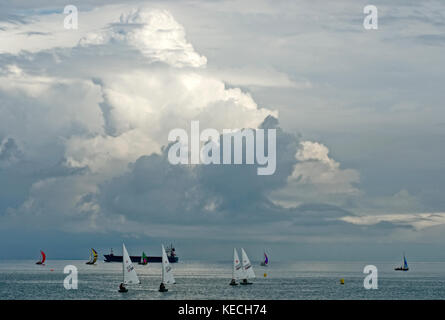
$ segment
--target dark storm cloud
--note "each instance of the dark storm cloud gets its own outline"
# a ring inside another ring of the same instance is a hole
[[[192,167],[185,165],[170,165],[168,158],[170,145],[163,149],[160,155],[156,154],[140,157],[135,163],[131,164],[128,172],[101,185],[98,195],[91,194],[81,201],[86,203],[97,202],[107,215],[124,215],[128,220],[149,226],[153,224],[159,225],[196,226],[221,226],[217,236],[240,237],[236,233],[232,234],[234,228],[249,226],[250,236],[254,238],[276,233],[280,238],[305,236],[310,237],[330,237],[338,234],[347,237],[360,237],[365,231],[368,236],[378,236],[387,235],[401,226],[387,222],[368,226],[355,225],[339,219],[356,214],[337,206],[323,203],[306,203],[293,207],[286,208],[273,202],[269,197],[271,192],[286,186],[297,160],[295,156],[300,138],[281,129],[276,118],[268,116],[259,128],[277,130],[277,165],[275,174],[268,176],[258,176],[255,165],[200,165]]]
[[[225,210],[229,210],[244,209],[254,203],[268,203],[267,196],[270,191],[285,186],[288,178],[291,174],[296,161],[295,156],[299,142],[299,138],[282,130],[278,125],[278,120],[272,116],[268,116],[259,127],[267,132],[267,129],[276,129],[276,144],[277,164],[275,173],[267,176],[261,176],[257,174],[257,165],[208,165],[200,166],[197,173],[199,183],[210,194],[215,197],[220,198],[221,208]],[[267,134],[265,140],[265,145],[269,144]],[[220,153],[222,158],[222,146]]]
[[[189,223],[218,221],[223,222],[225,218],[230,217],[242,219],[248,217],[264,219],[265,208],[275,208],[267,198],[268,191],[285,185],[287,177],[291,174],[293,166],[296,162],[295,155],[298,142],[297,138],[277,128],[277,169],[274,175],[268,176],[258,176],[256,165],[200,165],[193,168],[182,165],[171,165],[167,158],[169,147],[164,148],[161,155],[154,154],[139,158],[130,168],[130,172],[112,180],[102,186],[100,194],[100,205],[106,210],[115,213],[125,212],[126,216],[139,220],[155,220],[166,223],[171,222]],[[267,118],[261,128],[276,128],[278,122],[273,118]],[[272,220],[281,217],[271,214]]]
[[[20,207],[26,200],[29,196],[32,186],[37,183],[48,179],[81,175],[88,174],[88,168],[70,168],[64,165],[64,161],[62,157],[58,162],[54,163],[51,161],[41,161],[37,159],[27,159],[24,153],[15,147],[9,147],[8,152],[0,152],[0,216],[8,214],[8,209]],[[44,201],[49,202],[53,200],[49,198]],[[42,221],[46,221],[46,217],[41,217]]]
[[[341,217],[353,214],[335,206],[323,204],[308,204],[293,208],[285,208],[272,202],[268,197],[271,191],[284,187],[297,161],[295,155],[299,141],[298,137],[282,130],[278,125],[278,120],[269,115],[260,127],[266,129],[277,129],[277,166],[275,174],[268,176],[258,176],[255,165],[200,165],[193,167],[182,165],[171,165],[167,158],[169,147],[164,148],[161,155],[154,154],[141,157],[131,166],[129,172],[102,185],[98,197],[98,202],[104,211],[113,214],[123,214],[129,219],[146,223],[201,225],[217,224],[224,225],[250,225],[280,222],[291,225],[299,226],[303,228],[307,225],[322,226],[337,224],[343,228],[348,225],[353,228],[350,224],[336,220]]]

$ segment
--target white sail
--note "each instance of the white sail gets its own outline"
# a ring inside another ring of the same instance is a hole
[[[175,282],[172,269],[169,262],[164,246],[162,244],[162,283],[167,284],[174,284]]]
[[[239,280],[243,278],[243,270],[242,265],[237,252],[235,248],[234,249],[233,262],[232,279]]]
[[[126,284],[139,284],[140,282],[129,255],[126,248],[124,244],[123,245],[123,283]]]
[[[254,273],[253,268],[247,255],[243,248],[241,248],[242,258],[242,267],[244,275],[243,274],[243,279],[246,279],[255,278],[255,274]]]

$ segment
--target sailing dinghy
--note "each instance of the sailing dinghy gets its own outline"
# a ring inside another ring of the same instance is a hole
[[[92,248],[91,247],[90,257],[89,261],[85,263],[88,265],[94,265],[96,263],[98,256],[97,252]]]
[[[253,284],[250,282],[248,282],[248,279],[256,278],[254,273],[253,268],[247,255],[244,249],[242,248],[241,247],[242,259],[242,268],[243,270],[242,281],[240,284],[244,285]]]
[[[268,266],[269,262],[269,260],[265,250],[264,251],[264,259],[261,263],[260,265],[264,267]]]
[[[137,263],[140,265],[147,265],[148,263],[148,258],[145,253],[146,252],[143,252],[141,258],[141,260]]]
[[[45,259],[46,261],[46,256],[44,252],[42,250],[40,251],[41,255],[41,259],[37,262],[35,263],[38,265],[44,265]]]
[[[119,288],[119,292],[127,292],[128,290],[125,286],[125,285],[132,284],[140,284],[140,282],[129,255],[126,248],[124,244],[123,245],[123,260],[122,264],[123,268],[123,281],[120,285]]]
[[[395,268],[394,270],[397,271],[408,271],[409,269],[408,264],[404,253],[403,255],[403,266]]]
[[[162,244],[162,277],[160,286],[159,291],[162,292],[167,292],[168,290],[165,286],[165,284],[175,284],[175,280],[173,274],[172,269],[169,262],[164,246]]]
[[[241,279],[243,275],[243,271],[241,262],[239,259],[238,254],[236,250],[236,248],[234,248],[233,259],[232,278],[230,285],[234,286],[239,284],[236,281]]]

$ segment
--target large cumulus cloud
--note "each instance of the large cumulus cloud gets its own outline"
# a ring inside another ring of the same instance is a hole
[[[35,53],[23,52],[17,55],[5,54],[1,56],[0,91],[1,102],[0,137],[2,142],[2,163],[11,162],[19,153],[13,147],[20,144],[23,158],[30,168],[26,185],[16,181],[21,190],[29,190],[20,194],[22,205],[8,206],[2,214],[6,216],[5,221],[20,221],[20,217],[33,219],[38,223],[66,228],[71,220],[71,229],[106,228],[114,223],[112,212],[109,217],[102,207],[105,203],[95,203],[99,195],[99,187],[130,170],[128,164],[143,162],[143,156],[153,159],[164,155],[160,148],[167,143],[168,132],[173,128],[187,128],[192,120],[198,120],[205,126],[220,130],[227,128],[257,127],[269,115],[277,115],[275,111],[259,108],[249,94],[238,88],[227,88],[224,82],[202,71],[206,64],[206,58],[194,51],[192,45],[186,41],[184,28],[165,10],[137,10],[123,13],[99,32],[93,32],[82,37],[76,46],[69,48],[56,48]],[[156,189],[163,183],[152,184],[151,196],[157,198]],[[130,210],[116,214],[117,217],[135,214]],[[99,216],[103,223],[95,224]],[[180,175],[181,169],[177,168],[176,174]],[[172,211],[165,207],[165,214]],[[187,181],[191,186],[195,181]]]
[[[113,214],[128,212],[127,217],[146,222],[153,221],[168,223],[179,222],[188,224],[231,223],[240,220],[255,222],[260,222],[284,219],[286,215],[279,211],[268,198],[269,192],[287,184],[287,178],[291,173],[296,162],[295,155],[298,143],[297,137],[285,132],[277,126],[276,118],[268,117],[260,127],[266,129],[277,129],[277,161],[275,174],[268,176],[258,176],[257,171],[257,165],[212,165],[214,164],[193,166],[183,165],[171,165],[168,159],[168,152],[171,145],[163,149],[160,155],[156,154],[139,158],[135,163],[131,164],[128,172],[101,185],[100,196],[100,203],[102,208]],[[275,208],[274,213],[268,212],[270,208]]]

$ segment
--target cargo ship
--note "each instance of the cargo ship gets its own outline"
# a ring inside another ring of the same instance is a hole
[[[175,250],[175,249],[171,244],[170,246],[166,248],[166,251],[168,259],[170,263],[177,263],[179,259],[176,255]],[[114,249],[111,249],[110,254],[105,254],[104,257],[105,257],[104,262],[122,262],[124,257],[120,256],[114,255],[113,250]],[[148,264],[149,263],[161,263],[162,261],[162,256],[146,256]],[[130,256],[130,258],[132,262],[137,263],[141,262],[141,256]]]

